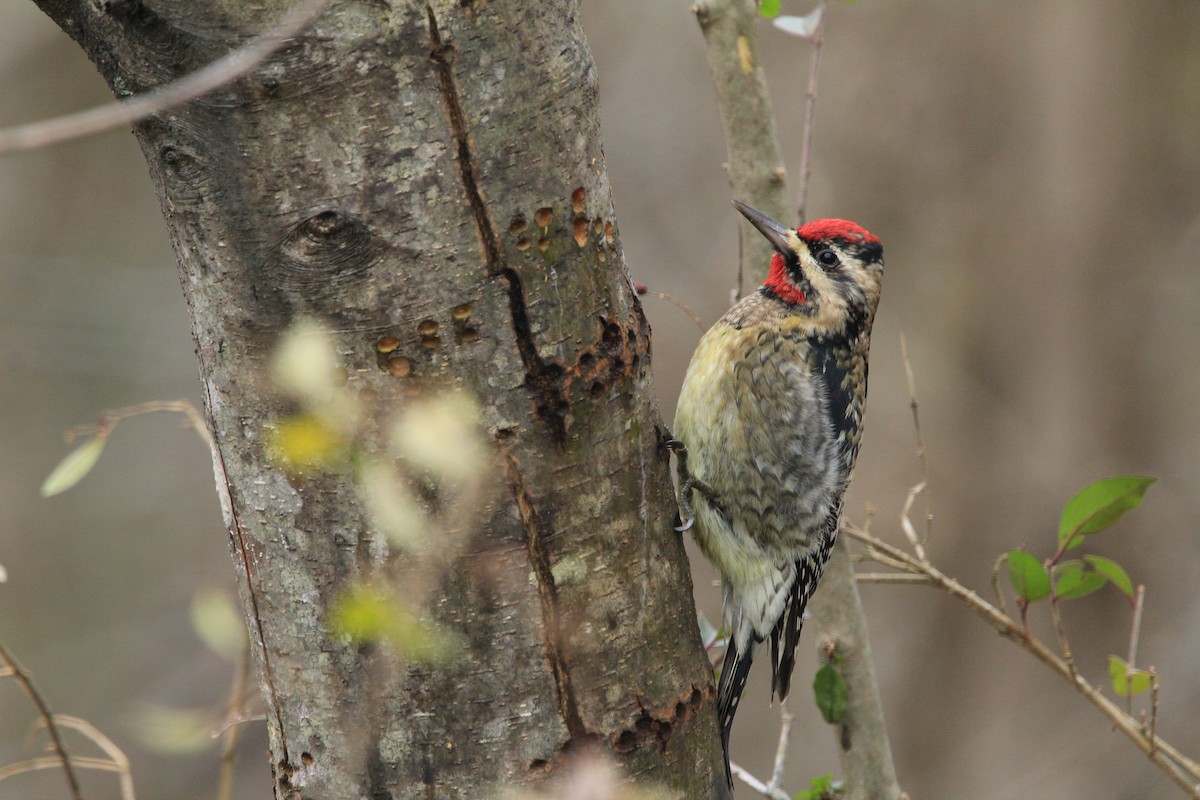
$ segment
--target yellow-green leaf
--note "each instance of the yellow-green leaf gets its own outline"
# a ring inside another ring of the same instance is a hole
[[[781,7],[781,0],[760,0],[758,9],[761,16],[768,18],[774,17],[780,13]]]
[[[1155,482],[1157,478],[1145,476],[1120,476],[1094,482],[1076,494],[1065,506],[1061,515],[1058,537],[1059,546],[1068,549],[1078,546],[1082,541],[1083,535],[1099,532],[1112,524],[1124,514],[1140,505],[1149,486]]]
[[[339,431],[329,425],[317,416],[309,414],[299,414],[282,420],[275,428],[268,431],[266,442],[269,454],[286,469],[291,472],[331,469],[338,465],[346,456],[347,444]]]
[[[87,441],[68,454],[48,475],[41,486],[41,496],[49,497],[68,490],[76,484],[94,467],[100,456],[107,438],[98,434]]]
[[[1021,550],[1013,550],[1008,553],[1007,564],[1011,583],[1018,596],[1027,602],[1037,602],[1049,596],[1051,589],[1050,576],[1042,563],[1029,553]]]
[[[1126,662],[1118,656],[1112,654],[1109,661],[1109,673],[1114,692],[1121,697],[1140,694],[1151,689],[1153,685],[1153,677],[1148,671],[1129,668]]]
[[[241,657],[246,645],[247,634],[245,625],[229,594],[222,590],[211,587],[199,590],[193,597],[191,605],[191,620],[193,628],[201,640],[217,654],[234,661]]]
[[[1116,562],[1103,557],[1092,555],[1087,555],[1083,558],[1092,565],[1096,572],[1104,576],[1132,601],[1135,597],[1132,582],[1126,571]]]
[[[330,622],[333,632],[346,636],[356,643],[377,643],[386,645],[400,657],[416,662],[433,663],[444,661],[460,649],[458,638],[450,631],[419,619],[396,593],[373,586],[358,586],[341,598],[331,610]]]
[[[1104,576],[1098,573],[1084,570],[1080,563],[1076,568],[1065,572],[1062,576],[1056,579],[1054,590],[1056,597],[1063,599],[1073,599],[1085,596],[1094,592],[1103,587],[1107,580]]]
[[[214,747],[217,741],[213,736],[215,721],[209,713],[198,709],[187,709],[158,706],[145,706],[134,712],[132,721],[133,733],[143,746],[156,752],[178,755],[199,753]]]

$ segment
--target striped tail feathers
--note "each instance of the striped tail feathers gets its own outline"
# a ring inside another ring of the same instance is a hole
[[[744,691],[758,642],[752,637],[739,646],[738,638],[735,634],[729,638],[720,673],[717,690],[717,707],[725,765],[726,776],[729,786],[733,786],[732,775],[730,769],[729,742],[733,721],[740,698]]]
[[[733,785],[729,767],[729,739],[734,717],[745,688],[754,656],[759,644],[770,634],[772,641],[772,663],[775,670],[779,662],[777,650],[777,632],[782,620],[787,616],[788,606],[795,591],[797,570],[789,564],[772,571],[761,579],[737,592],[728,581],[723,581],[725,615],[730,635],[723,661],[717,689],[717,708],[726,762],[727,777]]]
[[[802,627],[807,604],[821,578],[834,541],[833,536],[822,539],[822,545],[813,555],[804,557],[795,563],[795,579],[788,596],[786,614],[781,616],[771,633],[773,675],[772,680],[773,694],[783,701],[787,697],[795,664],[795,653]],[[779,649],[779,641],[782,637],[783,645]]]
[[[789,594],[786,613],[781,617],[771,633],[772,693],[782,701],[787,698],[795,663],[795,652],[803,622],[803,615],[807,597],[800,597],[805,576],[801,571],[799,579],[795,581]],[[783,649],[779,650],[779,640],[783,638]]]

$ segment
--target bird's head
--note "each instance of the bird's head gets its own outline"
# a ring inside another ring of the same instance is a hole
[[[883,267],[883,249],[879,239],[854,222],[837,219],[817,219],[794,230],[737,200],[733,205],[769,240],[776,250],[762,290],[793,307],[797,315],[803,316],[816,334],[838,337],[854,337],[870,330],[879,300]]]

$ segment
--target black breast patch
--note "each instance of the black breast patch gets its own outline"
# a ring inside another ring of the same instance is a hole
[[[808,340],[814,357],[815,374],[825,387],[829,405],[828,410],[833,428],[843,452],[855,449],[858,441],[860,405],[855,387],[848,385],[847,376],[851,369],[849,349],[842,344],[813,337]]]

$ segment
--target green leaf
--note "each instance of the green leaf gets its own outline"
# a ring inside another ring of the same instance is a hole
[[[758,8],[759,14],[766,18],[771,18],[776,16],[780,13],[781,7],[781,0],[760,0]]]
[[[1068,550],[1082,543],[1082,536],[1104,530],[1128,511],[1139,506],[1149,486],[1155,482],[1157,478],[1145,476],[1122,476],[1097,481],[1084,488],[1068,501],[1061,514],[1058,538],[1058,545]]]
[[[311,470],[333,469],[345,460],[349,451],[349,443],[341,432],[317,415],[302,413],[282,419],[266,432],[265,441],[268,454],[289,472],[298,475]]]
[[[835,790],[835,783],[831,775],[828,774],[821,777],[810,780],[810,789],[801,792],[796,795],[796,800],[824,800],[828,797],[832,797]]]
[[[1123,697],[1140,694],[1151,689],[1153,685],[1153,678],[1148,671],[1137,669],[1130,669],[1125,661],[1118,656],[1112,655],[1109,661],[1109,673],[1114,691],[1117,695]]]
[[[1094,592],[1103,587],[1108,579],[1098,573],[1084,570],[1080,568],[1066,572],[1062,577],[1057,579],[1055,585],[1055,595],[1060,599],[1073,599],[1085,596]]]
[[[1135,596],[1132,582],[1125,570],[1116,562],[1103,557],[1092,555],[1087,555],[1083,558],[1092,565],[1096,572],[1104,576],[1132,601]]]
[[[212,587],[199,590],[193,597],[191,605],[191,621],[194,630],[202,641],[214,652],[232,661],[236,661],[243,653],[246,647],[247,633],[245,624],[232,599],[227,592]]]
[[[437,663],[447,659],[460,649],[461,644],[452,631],[419,619],[397,594],[387,589],[363,585],[355,588],[336,602],[330,613],[330,624],[334,632],[348,637],[357,644],[380,643],[387,645],[399,656],[412,661],[426,663]]]
[[[204,709],[190,709],[159,706],[141,706],[132,712],[132,732],[143,746],[155,752],[178,756],[203,752],[212,749],[216,740],[213,735],[214,720],[212,714]]]
[[[814,678],[813,688],[817,705],[827,723],[834,724],[840,722],[845,712],[848,702],[848,688],[842,676],[833,664],[826,664],[818,670]]]
[[[1010,580],[1016,593],[1027,602],[1037,602],[1048,597],[1051,590],[1050,576],[1044,566],[1033,555],[1021,550],[1013,550],[1008,553],[1007,562]]]
[[[63,492],[74,486],[91,470],[98,460],[106,442],[106,436],[96,435],[70,453],[52,470],[43,483],[40,490],[43,497],[49,497]]]

